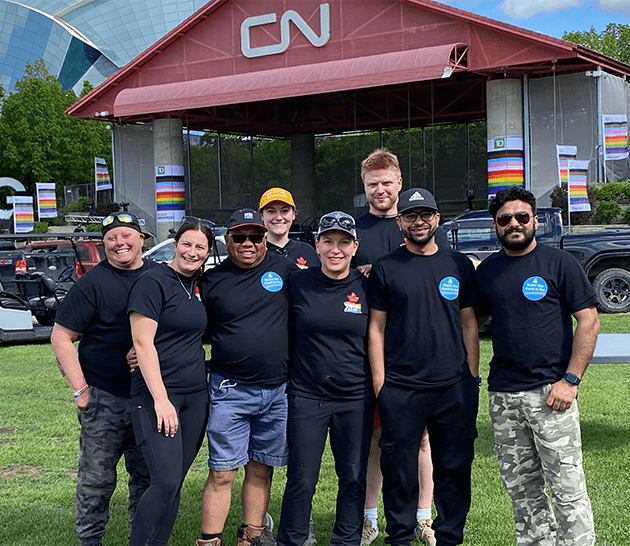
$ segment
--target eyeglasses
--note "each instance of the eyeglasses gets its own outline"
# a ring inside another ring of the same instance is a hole
[[[110,215],[103,219],[102,224],[103,227],[106,227],[112,224],[116,220],[122,223],[134,224],[138,224],[138,220],[134,215],[127,213],[122,213],[124,214]]]
[[[353,219],[345,217],[341,218],[337,218],[332,216],[325,216],[320,219],[319,225],[321,229],[326,230],[331,228],[336,224],[345,230],[355,230],[355,223]]]
[[[519,212],[514,214],[502,214],[496,217],[496,221],[497,225],[501,227],[506,227],[511,221],[514,217],[520,225],[525,225],[529,223],[531,219],[531,214],[523,212]]]
[[[210,229],[214,228],[214,223],[208,220],[199,218],[192,216],[185,216],[182,220],[180,224],[180,229],[184,225],[190,224],[191,225],[200,225]]]
[[[233,242],[239,244],[243,244],[248,239],[254,244],[258,244],[262,243],[265,235],[264,233],[252,234],[232,233],[227,235],[232,238]]]
[[[436,211],[419,211],[421,212],[413,211],[406,211],[400,214],[405,222],[412,223],[416,221],[418,217],[424,222],[430,222],[435,217]]]

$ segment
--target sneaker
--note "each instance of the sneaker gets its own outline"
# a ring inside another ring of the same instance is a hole
[[[378,529],[374,527],[371,521],[367,516],[364,519],[360,546],[368,546],[375,540],[379,533]]]
[[[267,526],[264,532],[262,537],[260,538],[259,543],[260,546],[276,546],[276,541],[275,541],[272,529]]]
[[[242,524],[237,530],[237,546],[260,546],[263,539],[266,526],[260,526],[246,525]]]
[[[437,543],[435,537],[435,533],[431,526],[433,522],[431,518],[419,520],[415,531],[416,538],[417,536],[423,544],[430,546],[436,546]]]
[[[199,539],[196,541],[196,545],[199,546],[221,546],[222,542],[220,538],[217,537],[212,539],[207,540]]]
[[[308,536],[303,546],[315,546],[317,543],[314,530],[314,523],[311,515],[309,519]]]

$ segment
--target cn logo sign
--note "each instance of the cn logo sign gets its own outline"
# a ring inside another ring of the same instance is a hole
[[[290,27],[289,23],[293,22],[296,26],[313,46],[318,47],[324,46],[330,40],[330,16],[328,4],[320,4],[320,29],[321,35],[319,36],[314,32],[297,12],[293,10],[288,10],[284,12],[280,20],[281,38],[281,43],[251,48],[250,43],[250,28],[276,22],[278,16],[274,13],[251,17],[244,20],[241,26],[241,49],[243,54],[249,58],[259,57],[277,54],[284,52],[289,47],[290,39]]]

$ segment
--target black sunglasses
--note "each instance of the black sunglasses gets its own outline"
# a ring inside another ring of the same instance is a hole
[[[430,222],[435,217],[436,211],[419,211],[421,212],[413,211],[406,211],[400,214],[405,222],[412,223],[416,221],[418,217],[424,222]]]
[[[511,221],[514,217],[520,225],[525,225],[529,223],[531,219],[531,214],[523,212],[519,212],[514,214],[502,214],[497,216],[495,221],[499,227],[506,227]]]
[[[185,216],[182,220],[180,224],[180,228],[185,225],[200,225],[212,229],[215,224],[208,220],[199,218],[192,216]]]
[[[354,220],[350,218],[338,218],[331,216],[325,216],[320,219],[319,225],[321,229],[329,229],[336,224],[346,230],[355,230],[355,225]]]
[[[262,243],[265,235],[264,233],[252,234],[235,233],[231,233],[227,235],[232,238],[233,242],[239,244],[243,244],[248,239],[254,244],[258,244]]]

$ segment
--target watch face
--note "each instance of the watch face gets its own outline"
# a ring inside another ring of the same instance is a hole
[[[580,382],[580,378],[576,375],[572,373],[566,373],[564,376],[565,380],[570,383],[574,385],[578,385]]]

